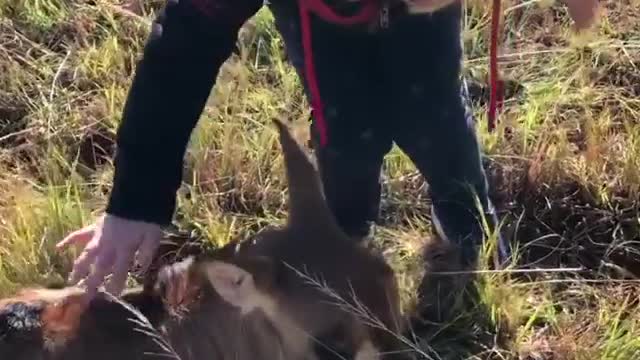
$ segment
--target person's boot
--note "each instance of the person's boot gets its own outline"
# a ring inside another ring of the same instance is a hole
[[[464,293],[473,277],[474,264],[464,261],[461,248],[441,237],[436,232],[423,248],[424,274],[418,288],[418,307],[417,311],[424,325],[437,327],[452,320],[452,316],[463,304]]]
[[[474,233],[467,239],[459,240],[455,242],[461,253],[461,261],[468,263],[467,266],[471,264],[477,265],[479,252],[485,241],[489,240],[489,236],[492,237],[497,236],[497,244],[495,253],[491,254],[490,264],[496,269],[504,269],[512,259],[511,248],[509,243],[505,238],[499,226],[498,218],[494,207],[491,201],[488,201],[488,211],[485,212],[484,217],[488,227],[488,234],[486,233],[484,223],[481,223]],[[455,243],[448,238],[439,219],[433,207],[431,213],[432,224],[438,237],[444,241],[454,244]]]

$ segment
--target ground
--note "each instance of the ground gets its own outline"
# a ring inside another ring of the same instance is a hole
[[[501,65],[507,81],[507,101],[496,132],[486,131],[486,86],[489,13],[481,1],[467,0],[464,25],[465,73],[469,82],[480,136],[492,185],[492,195],[504,221],[503,231],[517,248],[518,260],[505,271],[488,271],[483,263],[478,277],[479,305],[460,313],[460,317],[438,331],[420,334],[421,353],[435,358],[504,359],[640,359],[640,287],[636,280],[640,273],[640,99],[640,0],[604,1],[606,12],[593,33],[574,35],[564,7],[549,2],[506,2]],[[23,285],[62,283],[69,270],[73,253],[57,253],[52,246],[68,232],[91,222],[104,206],[112,173],[113,140],[135,64],[160,1],[122,4],[114,0],[75,1],[51,0],[0,0],[0,296],[8,295]],[[285,117],[297,124],[299,139],[306,139],[308,108],[295,73],[286,62],[281,39],[273,29],[271,14],[265,8],[242,30],[236,53],[227,61],[189,147],[175,230],[217,245],[285,218],[286,189],[275,129],[269,124],[272,117]],[[409,309],[419,280],[421,250],[430,240],[429,204],[424,183],[404,155],[395,148],[385,161],[383,220],[375,240],[398,271],[405,304]]]

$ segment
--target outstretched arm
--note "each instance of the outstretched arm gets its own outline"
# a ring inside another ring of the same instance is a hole
[[[182,175],[183,157],[191,134],[198,120],[222,64],[230,56],[240,28],[262,5],[262,0],[168,0],[167,5],[155,21],[133,81],[123,113],[123,119],[117,133],[117,148],[114,183],[105,215],[94,224],[69,234],[57,247],[64,248],[72,244],[84,246],[84,250],[75,261],[70,280],[71,285],[83,281],[90,299],[107,276],[113,273],[106,290],[117,296],[121,293],[136,255],[144,270],[150,262],[162,236],[161,226],[170,223],[175,207],[175,197]]]
[[[180,184],[182,174],[183,158],[189,138],[200,116],[222,63],[231,55],[241,25],[261,8],[262,0],[169,0],[165,9],[156,20],[135,75],[124,110],[123,119],[118,131],[114,183],[107,209],[108,213],[132,220],[139,220],[164,225],[170,222],[175,206],[175,194]]]

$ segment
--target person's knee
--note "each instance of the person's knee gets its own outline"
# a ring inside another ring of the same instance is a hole
[[[381,195],[380,176],[384,157],[391,147],[391,139],[382,137],[378,139],[354,139],[350,142],[330,138],[329,143],[325,147],[315,144],[315,152],[326,198],[329,206],[339,224],[347,234],[353,237],[365,237],[369,234],[371,226],[377,220]]]

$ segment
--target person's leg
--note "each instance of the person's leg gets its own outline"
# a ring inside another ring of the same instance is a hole
[[[326,147],[320,147],[316,128],[312,124],[312,139],[327,200],[337,221],[346,233],[358,241],[368,235],[371,223],[377,219],[381,191],[379,182],[381,167],[384,156],[391,148],[391,140],[388,134],[378,130],[376,125],[380,120],[379,82],[376,78],[374,51],[375,39],[365,32],[323,23],[312,17],[313,51],[317,77],[322,98],[325,105],[325,117],[328,127],[328,143]],[[276,20],[276,25],[284,39],[289,59],[302,78],[308,96],[309,92],[304,76],[304,58],[301,44],[300,24],[296,9],[272,4],[271,8]]]
[[[461,248],[463,266],[469,266],[477,260],[477,246],[482,239],[482,228],[474,193],[478,198],[489,223],[495,223],[496,218],[488,198],[487,180],[482,166],[480,148],[475,134],[473,117],[465,105],[461,74],[462,49],[460,43],[461,5],[455,4],[431,15],[404,16],[393,21],[383,43],[387,70],[386,78],[390,85],[389,93],[395,118],[389,121],[397,121],[393,136],[395,141],[407,154],[427,180],[432,198],[434,220],[438,233]]]

